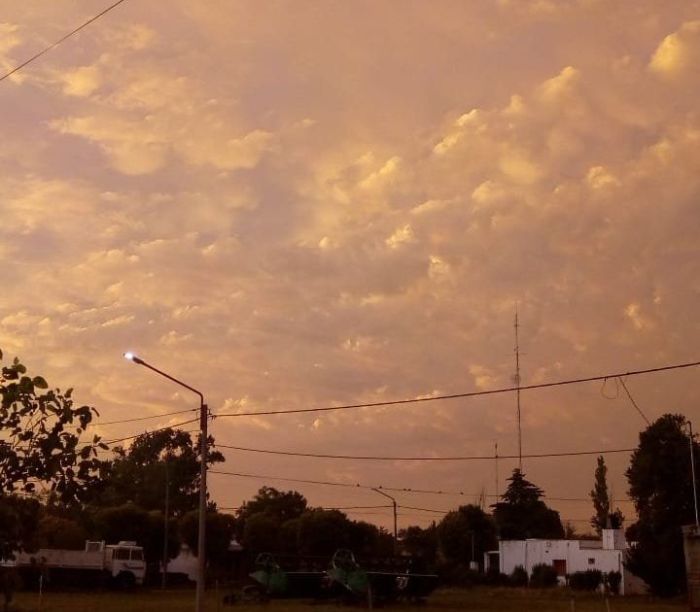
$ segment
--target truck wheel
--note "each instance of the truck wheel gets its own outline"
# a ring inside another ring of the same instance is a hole
[[[116,579],[116,583],[117,587],[124,590],[128,590],[133,588],[136,583],[136,579],[133,573],[124,571],[122,571],[117,575]]]

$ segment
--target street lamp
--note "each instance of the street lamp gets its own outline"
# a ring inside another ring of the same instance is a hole
[[[397,526],[397,503],[395,498],[378,488],[372,488],[372,490],[389,499],[392,501],[393,513],[393,525],[394,547],[394,554],[398,556],[398,549]]]
[[[198,549],[198,565],[195,608],[195,612],[201,612],[203,607],[203,599],[205,587],[204,583],[205,575],[205,537],[207,490],[207,463],[208,447],[207,438],[208,410],[201,392],[180,380],[158,369],[130,352],[125,352],[124,357],[135,364],[143,366],[198,395],[200,399],[200,479]]]

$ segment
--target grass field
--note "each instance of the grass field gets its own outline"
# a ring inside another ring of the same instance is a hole
[[[495,589],[478,588],[470,590],[447,589],[438,591],[424,605],[394,604],[383,609],[401,612],[445,612],[458,611],[481,612],[525,612],[609,612],[673,612],[688,609],[683,600],[663,601],[643,597],[613,598],[608,601],[609,609],[604,599],[596,595],[575,595],[572,604],[572,595],[564,590],[556,589],[544,591],[520,589]],[[11,610],[18,612],[160,612],[191,612],[194,607],[194,591],[171,590],[165,592],[157,590],[139,590],[129,593],[110,591],[79,593],[45,593],[40,605],[37,593],[19,593]],[[237,610],[241,612],[259,612],[263,609],[267,612],[338,612],[339,608],[358,609],[333,603],[313,604],[303,601],[273,601],[268,604],[236,604],[230,607],[221,605],[222,592],[217,593],[212,590],[207,593],[206,612],[222,612]]]

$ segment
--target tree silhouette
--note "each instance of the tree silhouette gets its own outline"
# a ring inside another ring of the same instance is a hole
[[[493,515],[501,539],[520,539],[535,538],[558,539],[564,537],[564,530],[560,520],[559,513],[549,508],[541,499],[544,493],[540,488],[527,480],[522,472],[516,468],[508,480],[509,484],[502,497],[502,501],[493,505]]]
[[[590,494],[594,506],[595,514],[591,520],[591,524],[595,529],[599,535],[603,529],[608,528],[619,529],[622,525],[624,518],[620,510],[611,511],[611,501],[607,481],[607,468],[603,456],[599,456],[597,460],[597,465],[594,477],[594,487]]]
[[[71,388],[64,393],[57,389],[50,390],[44,377],[27,375],[27,369],[16,357],[12,363],[0,369],[0,495],[16,492],[33,493],[37,482],[45,482],[65,503],[81,498],[87,484],[95,480],[98,467],[97,450],[107,448],[96,435],[90,442],[79,444],[80,439],[96,413],[94,408],[87,406],[74,407]]]
[[[484,512],[478,505],[465,505],[454,511],[448,513],[437,526],[437,531],[441,552],[447,560],[465,564],[474,561],[481,563],[484,552],[491,550],[497,546],[496,529],[493,519]]]
[[[117,507],[130,502],[145,510],[163,510],[166,484],[169,492],[169,515],[179,517],[198,507],[200,469],[199,464],[199,438],[193,440],[189,433],[178,429],[168,428],[143,434],[136,438],[129,449],[116,447],[114,460],[101,461],[101,481],[90,488],[90,503],[101,506]],[[209,436],[210,451],[208,455],[208,466],[225,461],[223,455],[214,449],[214,438]]]
[[[630,551],[627,566],[633,573],[645,580],[654,594],[661,596],[674,595],[685,588],[685,569],[681,525],[694,523],[693,495],[688,437],[683,430],[686,424],[686,418],[678,414],[666,414],[658,419],[640,434],[638,447],[634,452],[626,474],[630,488],[628,493],[634,502],[639,519],[627,530],[627,539],[638,543]],[[700,450],[694,441],[695,449],[696,471],[700,470]]]

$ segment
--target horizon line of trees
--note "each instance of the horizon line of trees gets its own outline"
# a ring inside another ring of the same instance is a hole
[[[133,539],[144,545],[146,560],[155,565],[162,557],[165,525],[164,500],[167,487],[169,503],[167,555],[173,558],[183,542],[196,552],[199,469],[198,442],[186,432],[170,428],[139,435],[128,448],[114,447],[111,459],[100,459],[97,451],[110,450],[98,436],[82,441],[98,411],[88,406],[74,407],[71,390],[50,389],[43,376],[28,376],[26,367],[17,358],[0,370],[0,554],[6,558],[14,551],[39,547],[81,548],[88,537],[110,541]],[[694,513],[685,416],[666,413],[640,433],[638,448],[633,452],[626,476],[638,519],[626,529],[627,539],[637,543],[628,556],[627,568],[646,581],[655,595],[673,595],[686,588],[681,525],[694,522]],[[234,536],[248,551],[329,556],[339,547],[351,548],[361,556],[390,556],[395,548],[392,536],[384,529],[363,521],[354,521],[341,511],[310,507],[302,493],[263,487],[232,516],[218,511],[215,503],[209,501],[207,551],[211,564],[225,563]],[[475,503],[461,506],[426,528],[411,525],[401,530],[402,552],[422,557],[426,564],[440,562],[458,564],[481,563],[484,553],[497,547],[497,539],[563,538],[572,531],[544,501],[544,491],[525,478],[525,474],[515,468],[501,499],[490,507],[491,513]],[[590,523],[598,534],[606,527],[621,528],[624,518],[618,508],[613,510],[607,480],[607,467],[602,456],[598,458],[590,497],[595,511]],[[225,461],[212,437],[208,466]],[[696,471],[700,470],[700,449],[694,440]],[[37,492],[37,482],[51,487],[48,496]]]

